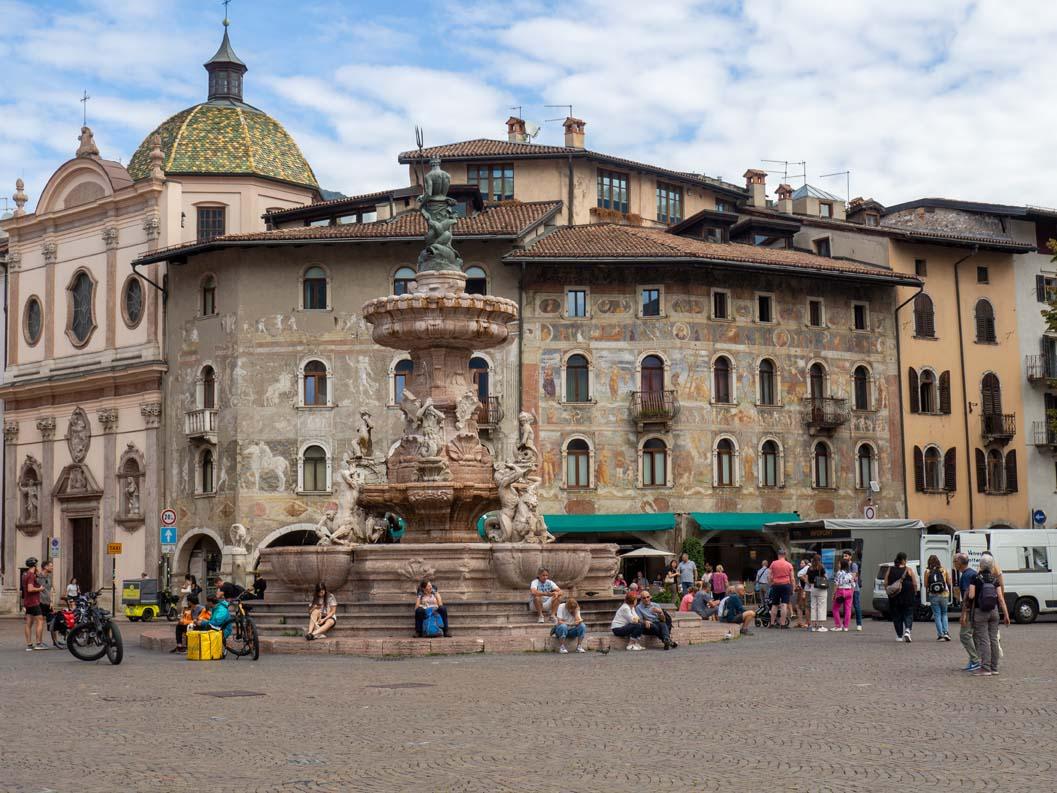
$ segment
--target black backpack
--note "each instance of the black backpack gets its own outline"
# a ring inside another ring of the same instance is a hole
[[[978,592],[976,593],[975,606],[982,611],[989,612],[998,607],[998,588],[996,578],[990,573],[982,573],[978,576],[979,580]]]
[[[944,594],[947,590],[946,582],[943,571],[939,569],[934,569],[929,571],[928,580],[928,593],[937,595]]]

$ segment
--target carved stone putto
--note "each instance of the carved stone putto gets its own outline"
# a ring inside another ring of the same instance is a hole
[[[46,441],[53,439],[56,428],[56,419],[52,416],[48,416],[37,419],[36,426],[41,435],[42,439]]]
[[[91,440],[91,432],[88,418],[83,408],[78,406],[70,417],[66,437],[72,460],[76,463],[83,463],[89,449]]]
[[[107,226],[102,233],[102,238],[107,250],[116,248],[118,246],[119,234],[117,226]]]
[[[104,408],[97,411],[97,418],[104,432],[108,433],[112,432],[116,429],[118,421],[118,410],[110,408]]]

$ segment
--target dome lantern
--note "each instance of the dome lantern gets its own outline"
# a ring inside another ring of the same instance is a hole
[[[223,39],[219,48],[212,58],[203,65],[209,74],[208,95],[208,101],[225,100],[243,101],[243,76],[249,68],[240,60],[233,50],[229,39],[228,30],[229,22],[225,17]]]

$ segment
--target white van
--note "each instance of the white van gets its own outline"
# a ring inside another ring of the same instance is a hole
[[[908,566],[917,572],[919,582],[925,581],[924,568],[930,556],[937,556],[942,566],[951,572],[952,582],[955,587],[955,594],[957,598],[957,582],[953,569],[954,539],[948,534],[929,534],[922,532],[919,536],[918,557],[907,561]],[[894,562],[888,561],[881,563],[878,567],[874,582],[872,605],[874,612],[884,618],[889,618],[888,598],[885,588],[885,579]],[[932,619],[932,612],[924,586],[919,586],[919,600],[914,617],[915,621]]]

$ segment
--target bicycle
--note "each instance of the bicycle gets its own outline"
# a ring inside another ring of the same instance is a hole
[[[252,655],[252,660],[258,660],[260,651],[258,630],[254,621],[248,614],[244,604],[244,600],[253,598],[253,592],[245,591],[229,603],[232,617],[232,631],[224,640],[226,650],[237,658]]]
[[[119,629],[113,620],[110,612],[98,606],[97,601],[103,590],[78,595],[75,608],[75,626],[67,633],[66,646],[73,656],[83,661],[96,661],[106,655],[112,665],[119,665],[123,658],[123,642]]]

